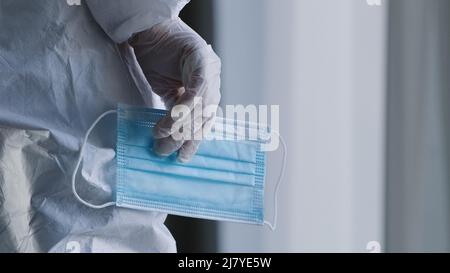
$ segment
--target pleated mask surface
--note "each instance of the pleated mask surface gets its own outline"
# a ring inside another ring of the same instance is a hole
[[[112,205],[134,209],[158,211],[176,215],[207,219],[231,221],[255,224],[264,224],[264,194],[266,167],[266,154],[261,147],[269,137],[267,126],[246,122],[216,118],[215,126],[207,139],[202,140],[197,152],[189,162],[183,163],[177,161],[175,153],[167,157],[162,157],[156,154],[152,150],[154,140],[153,130],[158,121],[167,115],[167,111],[142,107],[119,105],[117,112],[117,121],[116,182],[115,201],[96,206],[88,203],[79,198],[80,201],[94,208],[100,208]],[[224,129],[233,127],[232,135]],[[251,129],[256,137],[249,138]],[[79,197],[74,186],[74,194]]]

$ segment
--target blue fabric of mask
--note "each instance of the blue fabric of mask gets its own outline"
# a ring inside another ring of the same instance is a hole
[[[247,138],[231,138],[224,135],[224,131],[215,130],[210,134],[216,134],[215,138],[203,140],[196,154],[189,163],[181,163],[176,160],[176,154],[165,157],[160,157],[152,151],[153,143],[153,129],[157,122],[168,113],[167,111],[133,106],[119,105],[118,110],[109,111],[99,117],[87,133],[72,179],[73,191],[78,200],[84,204],[94,208],[102,208],[113,205],[136,209],[158,211],[178,215],[205,219],[222,220],[258,224],[266,223],[273,229],[272,225],[264,221],[264,189],[266,166],[266,154],[261,148],[268,138],[267,127],[263,127],[257,124],[219,118],[216,119],[216,128],[228,128],[233,125],[236,132],[244,132],[248,134],[250,129],[256,129],[257,137],[251,140]],[[117,156],[116,201],[94,206],[77,195],[75,184],[75,177],[81,161],[84,148],[88,137],[95,124],[106,115],[117,112]],[[276,208],[275,213],[274,222],[276,222]]]
[[[219,220],[227,220],[250,223],[260,224],[264,223],[264,202],[265,154],[261,149],[261,140],[231,140],[223,136],[223,140],[203,140],[195,156],[187,163],[181,163],[176,160],[176,154],[166,157],[161,157],[152,152],[153,142],[153,129],[156,123],[168,113],[162,110],[122,106],[118,110],[117,156],[117,181],[116,202],[117,206],[130,208],[154,210],[185,216]],[[224,127],[231,125],[226,120],[220,119],[216,122],[223,122]]]

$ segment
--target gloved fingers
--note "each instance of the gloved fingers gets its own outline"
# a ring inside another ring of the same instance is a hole
[[[180,162],[185,163],[190,161],[197,151],[200,144],[204,137],[210,132],[215,120],[215,116],[213,116],[205,119],[204,121],[204,117],[200,117],[200,119],[194,122],[203,122],[199,129],[192,133],[192,138],[184,142],[180,149],[179,148],[178,153],[177,160]]]
[[[220,60],[210,48],[206,53],[202,50],[191,54],[185,61],[183,76],[184,92],[179,95],[175,105],[184,106],[185,110],[190,110],[196,114],[195,108],[200,104],[201,109],[200,114],[204,116],[207,114],[201,113],[204,108],[211,106],[216,107],[220,101],[220,76],[221,64]],[[157,125],[154,132],[155,138],[162,138],[167,137],[180,128],[184,124],[190,121],[192,117],[192,112],[191,115],[183,115],[175,118],[169,115],[163,118]]]
[[[185,92],[180,95],[178,99],[175,103],[176,108],[172,108],[167,115],[158,122],[154,129],[154,137],[158,139],[167,137],[173,134],[182,128],[193,128],[194,121],[200,117],[201,117],[203,111],[200,104],[201,100],[197,101],[193,98],[190,98],[189,95]],[[192,107],[190,107],[184,103],[192,103]],[[192,111],[197,107],[201,108],[197,111]],[[194,105],[195,102],[198,106]]]
[[[185,57],[198,50],[207,46],[206,42],[193,30],[178,18],[176,18],[156,25],[149,29],[136,34],[129,42],[134,49],[137,59],[145,74],[158,73],[172,80],[181,82],[181,74],[182,61]]]
[[[215,120],[215,115],[204,120],[204,117],[201,117],[200,121],[203,121],[203,123],[199,130],[195,131],[193,134],[193,138],[184,142],[178,152],[177,160],[183,163],[189,162],[196,153],[203,138],[207,134],[210,132]]]
[[[210,112],[210,115],[206,117],[202,115],[203,111],[194,111],[194,113],[200,113],[195,116],[191,116],[185,123],[175,124],[171,127],[158,127],[159,136],[154,138],[158,140],[161,139],[168,139],[175,143],[169,147],[171,148],[162,147],[156,150],[163,154],[167,154],[173,152],[173,149],[180,147],[180,144],[174,142],[182,142],[190,140],[202,140],[206,133],[207,135],[210,131],[215,119],[215,112]],[[162,132],[167,134],[169,136],[161,137]],[[159,146],[161,142],[158,141],[157,143]],[[166,116],[166,121],[169,117],[171,116]],[[161,151],[162,148],[166,151]],[[161,122],[157,125],[160,126]]]
[[[196,114],[197,113],[201,112],[201,116],[205,119],[211,114],[211,108],[214,108],[214,113],[221,99],[220,88],[220,82],[221,64],[220,59],[213,51],[210,46],[207,47],[193,53],[188,57],[187,57],[183,66],[183,83],[185,91],[180,97],[176,105],[184,105]],[[202,111],[194,111],[200,107]]]
[[[153,135],[155,139],[167,138],[168,137],[174,134],[182,128],[182,127],[187,128],[187,127],[189,120],[186,119],[186,117],[172,117],[172,111],[169,112],[169,113],[158,122],[154,128]]]
[[[184,141],[177,141],[170,136],[165,138],[159,139],[155,139],[153,146],[153,152],[161,156],[168,156],[180,149],[181,146],[183,145]]]
[[[166,93],[169,92],[178,93],[180,89],[184,87],[182,82],[166,76],[158,72],[148,70],[143,72],[147,80],[151,86],[153,91],[159,96],[162,97],[166,96]]]
[[[178,151],[178,155],[177,158],[179,161],[184,163],[190,161],[192,157],[196,152],[201,141],[202,140],[190,140],[184,141],[180,140],[176,140],[171,137],[160,139],[155,139],[153,149],[155,153],[161,156],[168,156],[172,154],[176,151]],[[201,129],[197,132],[201,133]]]
[[[163,91],[165,92],[159,92],[162,90],[158,90],[154,92],[156,93],[160,93],[161,94],[160,97],[166,108],[167,109],[172,109],[177,103],[181,96],[185,91],[184,92],[184,87],[178,87],[180,88],[175,88],[168,90]]]
[[[206,44],[206,46],[199,48],[183,58],[182,63],[182,82],[187,95],[185,104],[189,106],[189,99],[196,97],[203,97],[207,92],[211,95],[220,95],[220,84],[221,62],[219,57],[214,52],[210,46]]]
[[[214,115],[206,118],[204,118],[204,122],[202,127],[202,131],[203,137],[205,137],[210,133],[215,122],[216,118],[215,113]]]
[[[154,128],[153,133],[154,138],[157,139],[161,139],[166,138],[173,134],[174,130],[173,125],[175,121],[171,116],[170,112],[158,122]]]
[[[199,137],[198,133],[209,132],[211,120],[208,116],[211,111],[205,114],[204,109],[216,108],[220,100],[220,80],[221,64],[220,59],[201,37],[180,19],[176,18],[154,26],[150,29],[137,34],[130,40],[130,44],[134,48],[139,64],[154,92],[161,97],[170,113],[157,123],[154,129],[154,136],[155,140],[154,147],[155,152],[161,155],[169,155],[178,150],[181,161],[190,159],[197,149],[199,143],[198,139],[202,139],[203,135]],[[172,115],[173,110],[177,110],[183,108],[182,115]]]
[[[203,138],[210,132],[216,117],[215,112],[217,108],[216,107],[210,111],[208,116],[203,116],[208,112],[203,109],[196,111],[190,112],[191,116],[185,123],[180,123],[179,127],[173,125],[177,124],[171,122],[174,121],[169,113],[162,121],[172,125],[162,125],[160,121],[157,126],[161,126],[156,131],[158,132],[160,137],[164,133],[169,134],[165,137],[155,139],[153,151],[162,156],[168,156],[178,150],[177,160],[183,163],[190,161],[196,152]]]
[[[200,141],[196,140],[191,140],[184,142],[184,143],[179,150],[177,158],[178,161],[182,163],[186,163],[190,161],[195,153],[196,153],[200,144]]]

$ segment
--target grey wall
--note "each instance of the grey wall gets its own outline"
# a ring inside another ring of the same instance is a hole
[[[384,230],[384,177],[385,50],[385,6],[377,7],[367,5],[366,1],[352,0],[285,0],[281,1],[265,0],[217,0],[214,7],[216,16],[218,51],[223,61],[223,103],[260,104],[280,104],[281,133],[287,141],[289,155],[285,181],[281,187],[279,207],[279,223],[277,232],[271,232],[267,228],[235,224],[219,224],[219,251],[352,251],[365,252],[368,241],[377,241],[383,246]],[[273,201],[270,194],[279,169],[280,153],[269,153],[266,199],[267,218],[271,219]]]
[[[450,69],[450,2],[446,0],[390,0],[389,31],[388,107],[387,132],[387,217],[386,234],[388,251],[450,251],[449,233],[450,229],[449,197],[450,191],[449,162],[450,118],[449,112],[450,106]]]

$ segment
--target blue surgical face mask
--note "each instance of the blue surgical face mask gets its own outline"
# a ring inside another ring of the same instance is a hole
[[[207,219],[232,221],[255,224],[267,224],[274,230],[276,219],[276,207],[274,220],[272,224],[264,220],[264,190],[266,166],[266,155],[262,148],[268,137],[266,130],[257,130],[257,138],[252,140],[241,137],[230,138],[221,130],[213,130],[211,140],[203,140],[196,154],[189,163],[181,163],[176,160],[176,154],[166,157],[161,157],[152,152],[153,142],[153,128],[160,119],[166,115],[167,111],[138,107],[120,105],[118,111],[109,111],[101,116],[88,131],[72,179],[72,188],[77,199],[84,204],[93,208],[102,208],[113,205],[134,209],[158,211],[177,215]],[[94,126],[106,115],[117,112],[118,116],[117,123],[117,144],[116,159],[117,163],[115,201],[100,205],[93,205],[83,200],[76,192],[75,181],[76,174],[82,159],[83,150],[88,137]],[[259,125],[217,118],[215,128],[227,128],[227,126],[237,126],[235,132],[247,132],[253,126]],[[276,194],[279,184],[277,183],[274,201],[276,205]]]

